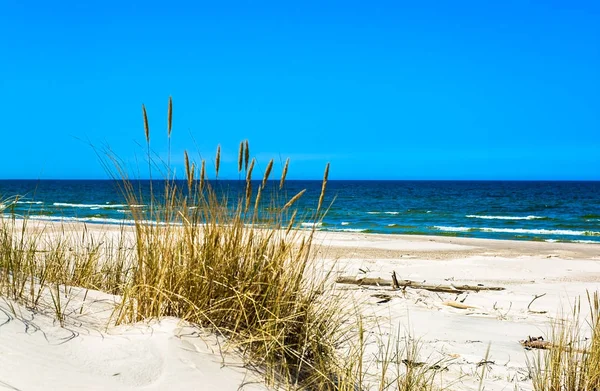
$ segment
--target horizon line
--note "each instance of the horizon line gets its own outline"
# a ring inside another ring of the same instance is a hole
[[[600,178],[594,179],[501,179],[479,179],[477,178],[449,179],[368,179],[360,178],[350,179],[328,179],[328,182],[341,181],[378,182],[600,182]],[[19,178],[0,178],[0,182],[3,181],[123,181],[123,179],[109,178]],[[245,181],[245,178],[207,178],[206,181]],[[290,178],[285,181],[315,181],[322,182],[322,178],[316,178],[296,179]],[[150,178],[136,178],[134,179],[126,179],[129,181],[150,181]],[[152,179],[153,182],[164,182],[166,179]],[[268,182],[279,182],[281,179],[269,179]],[[251,180],[261,182],[263,179],[257,178]],[[178,181],[187,181],[183,178],[174,180]]]

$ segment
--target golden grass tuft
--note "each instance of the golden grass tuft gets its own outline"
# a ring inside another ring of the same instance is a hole
[[[589,315],[588,319],[582,324],[581,300],[577,299],[570,315],[565,316],[553,321],[549,338],[551,345],[549,349],[536,352],[529,360],[529,364],[533,385],[535,391],[600,391],[600,299],[599,292],[597,291],[592,294],[588,292],[587,299]]]

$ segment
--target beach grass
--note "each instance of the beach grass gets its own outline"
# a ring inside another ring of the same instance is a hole
[[[593,293],[588,293],[583,305],[589,312],[589,316],[582,321],[582,306],[581,299],[577,299],[573,305],[571,313],[554,320],[548,340],[547,348],[539,351],[530,359],[529,364],[533,385],[535,391],[595,391],[600,390],[600,293],[597,291]]]

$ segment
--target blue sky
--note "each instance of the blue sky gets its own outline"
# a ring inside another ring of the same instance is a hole
[[[320,178],[325,162],[332,162],[331,179],[600,179],[600,2],[553,1],[425,1],[254,2],[106,1],[101,2],[0,0],[0,101],[2,149],[0,156],[0,178],[103,178],[107,176],[88,142],[99,147],[109,145],[121,158],[133,164],[144,159],[141,103],[148,108],[153,150],[166,157],[166,112],[168,97],[173,95],[174,111],[172,150],[175,168],[180,173],[183,149],[212,160],[218,143],[223,147],[223,177],[237,178],[235,163],[239,141],[248,138],[262,169],[270,158],[291,158],[290,178]]]

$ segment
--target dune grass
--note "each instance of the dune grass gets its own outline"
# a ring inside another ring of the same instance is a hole
[[[589,315],[586,320],[582,322],[581,298],[576,301],[571,313],[554,321],[552,325],[549,339],[551,343],[550,347],[534,355],[529,364],[535,391],[600,391],[600,295],[597,291],[592,294],[588,293],[587,300]]]

